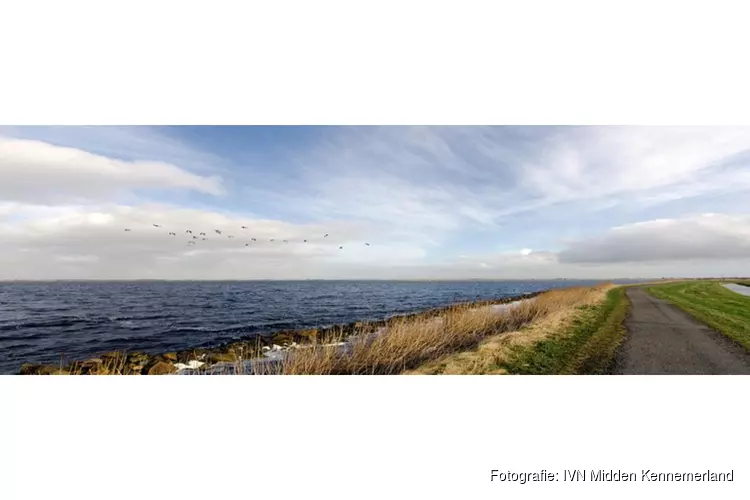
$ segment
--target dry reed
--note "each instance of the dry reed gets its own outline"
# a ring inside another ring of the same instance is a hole
[[[381,334],[376,336],[363,334],[350,341],[349,349],[316,345],[296,351],[285,359],[281,371],[285,374],[398,374],[417,367],[424,363],[464,350],[476,348],[478,344],[487,338],[518,330],[558,311],[589,303],[593,296],[601,296],[612,286],[608,284],[594,287],[578,287],[548,291],[531,300],[525,300],[498,313],[491,307],[467,308],[456,308],[438,317],[409,319],[394,322]]]

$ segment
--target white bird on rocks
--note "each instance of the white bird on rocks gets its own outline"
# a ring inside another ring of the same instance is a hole
[[[204,365],[205,365],[205,363],[201,361],[195,360],[190,360],[187,364],[181,363],[175,363],[174,365],[177,369],[178,371],[188,369],[197,369]]]
[[[279,345],[274,344],[271,348],[263,347],[263,353],[264,357],[278,360],[283,359],[284,353],[288,350],[283,347]]]

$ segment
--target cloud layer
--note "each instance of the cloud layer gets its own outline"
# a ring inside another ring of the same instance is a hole
[[[681,219],[661,219],[631,224],[614,228],[603,235],[585,240],[572,242],[558,255],[562,263],[618,263],[680,261],[688,260],[737,259],[750,258],[750,215],[705,214],[700,216]]]
[[[395,261],[406,264],[425,255],[421,249],[407,241],[379,241],[367,247],[362,228],[344,222],[328,224],[324,227],[314,224],[294,224],[276,220],[260,220],[201,210],[155,205],[135,207],[117,205],[46,207],[0,204],[0,230],[4,235],[4,244],[0,248],[0,279],[95,278],[123,279],[136,276],[162,278],[209,279],[324,277],[338,266],[353,268]]]
[[[142,129],[6,129],[0,139],[0,279],[127,278],[208,279],[381,278],[485,278],[624,277],[747,273],[750,254],[750,220],[745,201],[750,195],[750,129],[718,127],[335,127],[322,129],[206,130],[153,131]],[[210,236],[189,246],[187,228]],[[195,136],[215,138],[198,146],[187,139]],[[212,236],[215,228],[236,238]]]

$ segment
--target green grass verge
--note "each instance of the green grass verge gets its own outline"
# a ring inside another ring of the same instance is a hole
[[[629,301],[625,293],[626,289],[621,286],[608,292],[604,302],[595,306],[585,306],[580,309],[571,327],[535,344],[529,348],[518,348],[502,367],[512,374],[601,374],[608,373],[612,366],[616,352],[625,337],[625,329],[623,323],[629,307]]]
[[[669,301],[687,312],[700,321],[722,333],[737,343],[750,350],[750,297],[741,295],[722,286],[719,282],[696,281],[646,287],[646,291],[656,297]]]

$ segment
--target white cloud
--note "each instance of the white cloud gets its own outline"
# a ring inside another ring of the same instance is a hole
[[[750,215],[706,214],[698,216],[676,219],[660,219],[630,224],[613,228],[602,236],[571,242],[560,254],[560,261],[564,263],[611,263],[680,261],[694,259],[713,260],[750,258]]]
[[[190,190],[220,196],[224,191],[220,178],[196,175],[171,164],[151,161],[123,161],[89,153],[79,149],[55,146],[44,142],[0,137],[0,200],[28,202],[48,205],[93,200],[105,200],[140,189],[175,189]]]
[[[180,166],[194,172],[221,172],[225,165],[222,157],[207,151],[197,149],[191,145],[179,140],[160,127],[118,126],[0,126],[0,136],[39,141],[57,146],[74,148],[98,155],[121,160],[144,160],[159,161]]]

